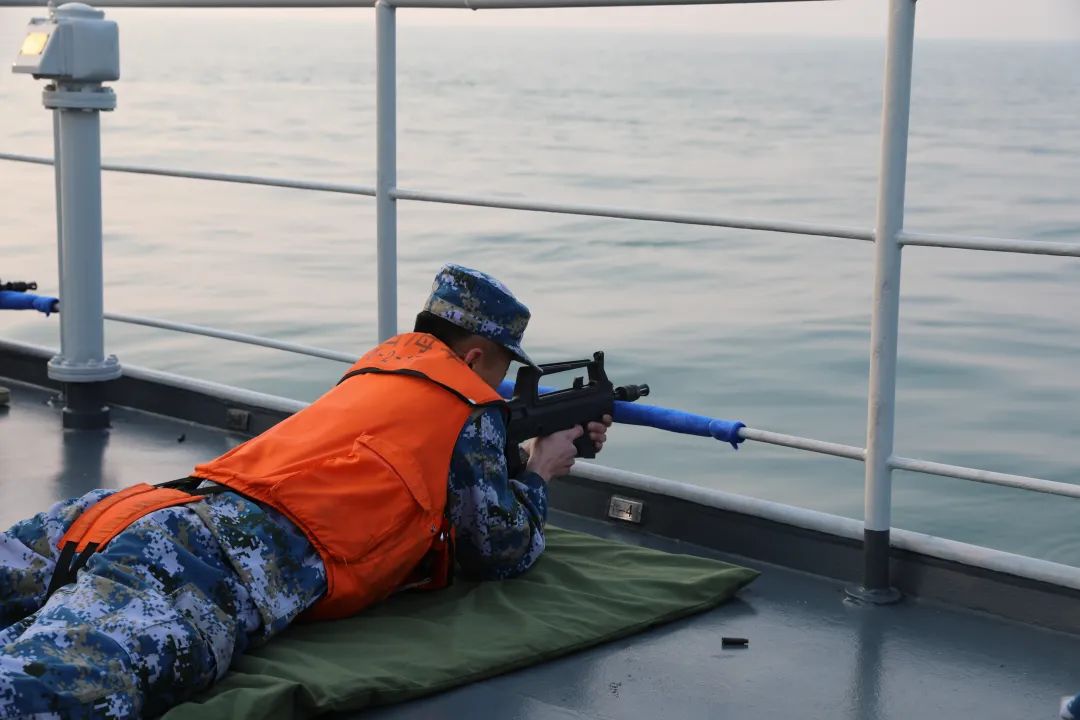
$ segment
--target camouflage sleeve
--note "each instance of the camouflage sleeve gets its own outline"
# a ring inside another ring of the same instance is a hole
[[[504,452],[506,432],[502,413],[495,407],[469,417],[459,436],[451,460],[448,490],[448,511],[456,536],[456,558],[466,577],[487,580],[511,578],[528,570],[538,559],[545,547],[543,526],[547,515],[547,487],[540,476],[527,472],[515,479],[508,478]]]

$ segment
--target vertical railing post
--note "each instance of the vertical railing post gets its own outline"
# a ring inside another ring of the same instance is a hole
[[[115,107],[115,96],[111,90],[99,86],[95,89],[59,83],[47,87],[43,95],[46,106],[59,116],[57,127],[60,142],[55,154],[59,161],[59,218],[60,320],[61,351],[48,363],[48,376],[63,383],[65,403],[62,415],[64,427],[79,429],[108,428],[110,413],[105,401],[105,383],[121,376],[121,367],[115,355],[106,355],[104,337],[102,216],[100,135],[100,111]]]
[[[882,118],[882,133],[875,241],[875,276],[871,330],[871,351],[868,400],[867,451],[865,467],[864,576],[862,586],[848,591],[854,598],[880,604],[894,602],[901,596],[890,584],[891,457],[894,439],[895,397],[901,266],[901,249],[897,237],[903,226],[914,31],[915,0],[890,0]]]
[[[75,429],[100,429],[109,427],[108,383],[121,375],[122,369],[115,356],[105,354],[104,325],[100,113],[116,108],[115,92],[101,83],[120,79],[118,27],[103,12],[82,3],[68,3],[56,8],[50,2],[48,18],[32,18],[11,71],[51,80],[42,94],[44,107],[52,112],[57,212],[60,334],[60,352],[48,361],[48,378],[63,384],[63,427]]]
[[[377,0],[375,5],[376,23],[376,54],[377,175],[376,188],[377,237],[378,341],[382,341],[397,333],[397,215],[396,200],[392,194],[397,182],[396,155],[396,44],[395,7],[387,0]]]
[[[54,161],[54,181],[57,239],[57,249],[58,271],[57,290],[60,298],[64,298],[63,273],[63,223],[62,200],[62,160],[60,150],[60,110],[56,109],[50,111],[53,117]],[[62,333],[60,351],[64,354],[63,339]],[[53,7],[53,2],[50,0],[50,11]]]

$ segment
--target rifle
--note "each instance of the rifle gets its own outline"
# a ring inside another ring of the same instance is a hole
[[[26,310],[30,309],[37,310],[47,315],[53,312],[58,312],[59,302],[57,298],[37,295],[31,292],[38,289],[37,283],[33,281],[0,281],[0,310]]]
[[[37,290],[38,286],[36,282],[32,281],[27,282],[21,281],[14,281],[4,282],[0,281],[0,291],[26,292],[29,291]]]
[[[596,351],[591,360],[587,359],[522,367],[518,371],[512,397],[508,400],[509,412],[506,447],[505,452],[509,477],[516,477],[522,469],[522,461],[518,446],[522,442],[531,438],[544,436],[580,425],[586,432],[575,440],[578,457],[595,458],[595,448],[587,432],[588,422],[599,421],[605,414],[615,416],[615,400],[631,402],[649,394],[649,385],[628,385],[615,387],[608,378],[604,366],[604,352]],[[570,388],[541,393],[539,383],[542,376],[573,370],[587,368],[588,383],[579,375]]]

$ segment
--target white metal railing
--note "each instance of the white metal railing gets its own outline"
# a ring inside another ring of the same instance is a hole
[[[378,263],[378,334],[380,341],[396,333],[397,201],[402,200],[767,231],[875,242],[875,278],[871,336],[870,390],[868,400],[867,447],[858,447],[744,427],[739,434],[745,439],[865,462],[866,466],[864,537],[866,564],[862,598],[890,600],[888,566],[892,469],[896,469],[1079,498],[1080,485],[893,456],[895,390],[901,251],[906,245],[1080,257],[1080,244],[916,233],[903,230],[915,0],[890,0],[877,217],[875,230],[815,224],[512,199],[409,190],[396,186],[396,7],[425,7],[480,9],[501,8],[708,4],[735,2],[770,2],[775,0],[375,0],[130,0],[101,0],[95,4],[105,7],[373,7],[376,17],[377,174],[375,187],[339,185],[286,179],[105,164],[103,170],[370,196],[376,199]],[[348,363],[355,361],[349,354],[219,329],[136,316],[106,313],[105,319],[230,340]],[[52,165],[51,159],[2,153],[0,160]],[[45,5],[37,0],[0,0],[0,7]]]
[[[463,9],[467,10],[635,6],[750,4],[780,2],[803,2],[816,0],[396,0],[391,4],[397,7],[422,8]],[[95,7],[123,8],[346,8],[370,8],[376,5],[375,0],[100,0],[94,3]],[[43,7],[48,4],[48,0],[0,0],[0,7]]]
[[[104,313],[105,318],[112,321],[216,338],[340,362],[351,365],[358,359],[355,355],[343,352],[211,327],[118,313]],[[972,468],[894,456],[889,461],[890,468],[992,484],[1069,497],[1080,498],[1080,485],[1045,480]],[[743,439],[865,462],[866,448],[773,432],[745,426],[738,433]]]
[[[782,221],[714,216],[705,214],[655,211],[603,206],[581,205],[568,203],[469,196],[437,192],[424,192],[397,188],[392,194],[397,199],[461,205],[624,219],[756,230],[805,235],[873,241],[872,231],[849,227]]]
[[[350,354],[300,344],[281,341],[259,336],[193,324],[173,322],[162,319],[106,312],[104,316],[106,320],[216,338],[314,357],[351,364],[355,363],[358,358]]]
[[[345,185],[256,176],[181,170],[164,168],[155,168],[107,163],[102,163],[101,170],[113,172],[136,174],[254,185],[368,196],[376,196],[374,187]],[[52,166],[54,161],[50,158],[8,153],[0,153],[0,160]]]
[[[659,211],[494,197],[485,197],[413,190],[396,187],[390,189],[389,196],[395,200],[402,200],[562,214],[756,230],[867,241],[873,242],[873,231],[851,227],[769,220],[715,216],[709,214]],[[374,187],[329,184],[278,178],[180,170],[102,163],[102,170],[106,171],[257,185],[369,196],[377,196]],[[0,153],[0,160],[46,165],[52,165],[53,161],[48,158],[6,153]]]
[[[882,121],[881,153],[875,234],[875,273],[871,322],[871,336],[864,505],[864,591],[870,600],[879,595],[883,601],[892,601],[897,594],[889,584],[889,534],[891,523],[891,469],[889,465],[894,439],[896,373],[900,292],[901,247],[897,237],[903,226],[914,31],[915,0],[890,0]]]
[[[723,216],[700,213],[662,211],[487,196],[477,196],[415,190],[398,187],[390,192],[395,199],[402,200],[583,216],[753,230],[874,242],[873,230],[825,224]],[[374,197],[377,191],[371,186],[347,185],[261,176],[216,173],[111,163],[102,163],[102,171],[316,191]],[[1061,242],[920,233],[901,231],[898,236],[899,244],[905,245],[1073,257],[1080,257],[1080,244]],[[0,152],[0,160],[52,166],[52,158]]]
[[[898,240],[901,245],[966,249],[1033,254],[1080,257],[1080,244],[1016,239],[1006,239],[913,233],[902,231],[898,234]]]

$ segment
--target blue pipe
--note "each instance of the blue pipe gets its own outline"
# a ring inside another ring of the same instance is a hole
[[[718,419],[670,408],[616,400],[613,419],[617,423],[645,426],[682,434],[710,437],[730,443],[735,450],[744,439],[738,435],[739,429],[746,426],[743,422]],[[497,387],[499,394],[508,399],[513,396],[514,382],[506,380]],[[540,386],[539,390],[541,394],[552,392],[555,388]]]
[[[13,310],[38,310],[47,316],[53,312],[57,312],[59,302],[58,298],[23,292],[3,290],[0,293],[0,310],[8,309]]]

